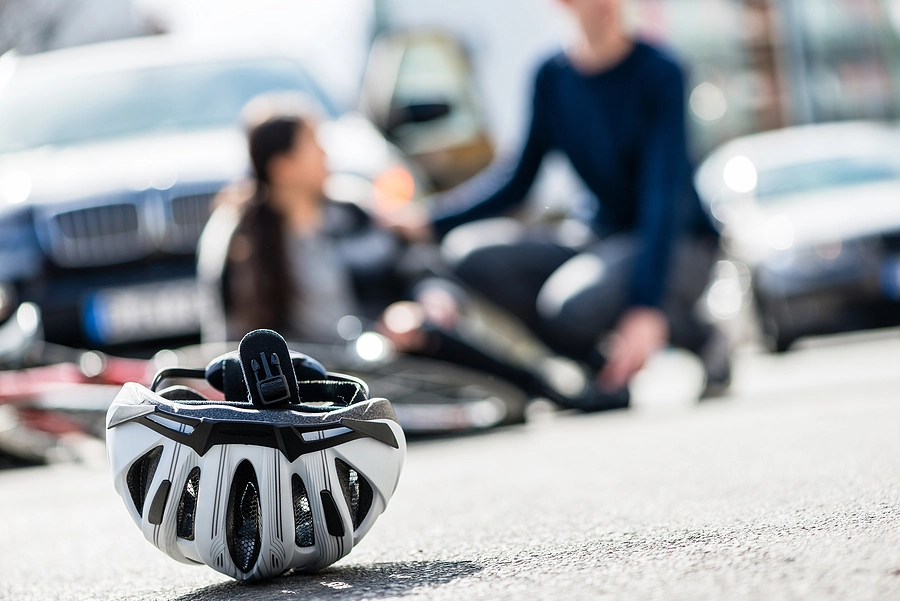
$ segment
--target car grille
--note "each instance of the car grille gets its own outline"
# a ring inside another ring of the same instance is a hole
[[[72,209],[65,207],[49,207],[39,212],[39,229],[43,230],[42,245],[49,258],[60,267],[93,267],[118,264],[145,258],[158,250],[175,254],[194,254],[201,233],[210,215],[211,203],[219,187],[210,186],[180,191],[171,196],[157,192],[136,196],[103,199],[108,203]]]
[[[202,192],[177,196],[169,200],[170,214],[170,220],[167,239],[164,247],[168,252],[187,253],[193,253],[196,248],[200,235],[210,215],[214,192]]]
[[[57,225],[64,236],[73,240],[123,236],[131,235],[138,231],[138,220],[137,207],[133,204],[116,204],[102,207],[96,207],[61,213],[56,216]]]
[[[134,260],[146,255],[151,249],[151,244],[142,231],[138,204],[132,203],[117,203],[55,213],[48,221],[50,254],[55,263],[65,267],[97,266]]]

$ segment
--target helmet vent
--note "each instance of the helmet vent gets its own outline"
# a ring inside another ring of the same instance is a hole
[[[126,483],[135,507],[139,514],[143,517],[143,506],[148,494],[151,483],[163,451],[163,446],[158,446],[145,454],[132,465],[126,476]]]
[[[355,531],[363,521],[371,508],[373,498],[373,490],[367,480],[345,462],[339,459],[335,459],[335,466],[341,486],[353,523]]]
[[[258,560],[261,544],[261,515],[259,489],[254,469],[249,461],[244,460],[237,466],[229,495],[226,517],[226,538],[232,560],[242,572],[248,573]]]
[[[178,506],[176,523],[177,525],[177,537],[190,541],[194,540],[195,519],[198,495],[199,491],[200,471],[200,467],[194,467],[189,474],[183,489]]]
[[[312,510],[306,488],[300,476],[295,473],[292,477],[292,493],[294,514],[295,532],[295,544],[299,547],[309,547],[314,545],[314,540],[313,519]]]

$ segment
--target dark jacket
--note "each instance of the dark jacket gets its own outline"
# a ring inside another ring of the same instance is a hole
[[[499,214],[521,203],[535,178],[544,155],[551,150],[563,151],[599,203],[590,209],[588,223],[599,237],[626,232],[637,234],[642,245],[629,292],[630,304],[655,306],[661,302],[675,238],[682,236],[717,236],[700,205],[692,183],[692,169],[688,155],[685,130],[685,91],[682,70],[668,55],[648,45],[638,42],[629,56],[610,69],[596,74],[581,74],[562,52],[544,62],[536,75],[530,128],[520,154],[511,161],[501,161],[470,181],[438,198],[438,209],[433,216],[436,230],[441,234],[462,223]]]

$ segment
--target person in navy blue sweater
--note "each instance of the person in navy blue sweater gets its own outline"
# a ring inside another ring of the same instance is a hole
[[[536,73],[530,128],[521,153],[512,160],[499,160],[489,169],[436,199],[434,212],[427,218],[408,214],[394,224],[410,238],[442,237],[462,225],[454,237],[466,239],[467,253],[456,266],[459,276],[494,302],[515,314],[555,351],[595,366],[601,386],[609,391],[623,389],[652,353],[670,342],[705,355],[710,383],[724,383],[729,374],[720,343],[714,353],[709,347],[714,333],[694,316],[694,306],[705,287],[718,249],[718,238],[694,191],[685,133],[685,85],[681,69],[667,53],[628,36],[622,23],[621,0],[562,0],[576,17],[582,34],[578,44],[545,60]],[[598,201],[584,218],[594,235],[594,243],[572,248],[549,235],[521,227],[515,235],[506,234],[502,242],[491,235],[499,230],[486,224],[463,225],[502,214],[522,204],[546,153],[561,150]],[[601,340],[608,341],[604,354],[597,351]]]

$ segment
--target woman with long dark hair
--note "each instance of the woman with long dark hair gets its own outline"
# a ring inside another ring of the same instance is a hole
[[[239,331],[262,327],[268,327],[307,339],[327,340],[334,332],[327,324],[355,311],[348,273],[334,256],[334,249],[322,230],[327,211],[323,190],[326,171],[324,153],[316,140],[312,120],[296,115],[283,115],[264,120],[249,132],[249,149],[255,176],[255,190],[243,208],[228,254],[229,276],[227,295],[229,329]]]
[[[409,260],[408,247],[395,235],[377,226],[357,204],[327,200],[323,189],[328,172],[325,154],[316,139],[316,119],[308,113],[280,110],[256,121],[248,133],[250,155],[255,176],[243,199],[217,210],[204,236],[228,251],[220,281],[227,339],[236,339],[254,328],[274,328],[290,339],[312,342],[341,343],[340,326],[346,319],[380,329],[400,351],[455,363],[496,375],[523,389],[529,396],[542,396],[563,404],[571,403],[530,371],[480,349],[453,332],[460,289]],[[230,227],[221,228],[223,209],[236,216]],[[407,316],[413,319],[390,319],[391,314]],[[205,267],[201,250],[201,279]]]

